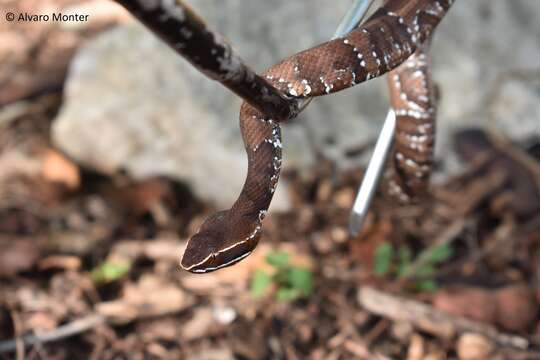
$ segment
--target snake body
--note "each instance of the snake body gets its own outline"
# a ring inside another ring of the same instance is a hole
[[[273,86],[294,98],[306,98],[324,95],[345,89],[393,70],[406,60],[429,39],[433,31],[452,4],[454,0],[389,0],[370,17],[367,22],[345,36],[322,44],[294,55],[267,70],[264,75]],[[270,203],[279,178],[281,163],[281,132],[278,120],[270,118],[248,103],[243,103],[240,112],[240,126],[248,160],[248,174],[239,197],[230,209],[211,215],[202,225],[199,230],[188,242],[181,264],[184,269],[197,273],[213,271],[233,264],[247,257],[257,245],[263,220]],[[430,99],[426,102],[422,93],[413,93],[415,100],[401,104],[401,99],[394,99],[393,103],[402,116],[399,127],[396,156],[396,170],[407,177],[411,170],[406,167],[413,161],[421,167],[415,170],[418,181],[398,184],[403,194],[411,194],[418,191],[426,177],[422,172],[430,160],[422,158],[424,152],[411,151],[405,146],[412,136],[423,136],[415,133],[424,122],[415,118],[413,103],[429,110],[431,104]],[[420,50],[413,59],[420,65],[426,59]],[[403,86],[414,86],[415,76],[410,76],[411,82],[400,80]],[[408,72],[405,67],[402,72],[395,72],[399,79]],[[414,138],[415,145],[419,146],[425,141]],[[432,133],[427,133],[431,138],[427,143],[432,142]]]
[[[435,87],[431,78],[430,69],[430,60],[427,52],[429,45],[429,41],[417,49],[415,53],[396,69],[389,73],[388,80],[391,104],[396,115],[396,130],[393,157],[393,175],[389,181],[389,193],[402,203],[408,203],[416,200],[426,193],[432,168],[435,137],[435,123],[437,108],[437,99]]]

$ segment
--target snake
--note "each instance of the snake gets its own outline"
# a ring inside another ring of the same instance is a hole
[[[417,202],[426,195],[433,164],[437,108],[438,103],[437,89],[432,79],[429,52],[430,40],[417,48],[416,52],[398,67],[389,73],[388,78],[391,105],[396,115],[396,128],[392,158],[392,170],[388,184],[388,193],[403,205]]]
[[[257,96],[243,96],[246,101],[241,105],[239,123],[248,161],[248,172],[240,194],[230,209],[211,214],[202,224],[199,229],[188,241],[180,264],[183,269],[195,273],[206,273],[230,266],[249,256],[258,244],[263,223],[279,180],[282,161],[281,123],[294,117],[298,112],[294,105],[279,113],[279,106],[265,107],[264,103],[278,104],[285,98],[291,104],[340,91],[391,72],[390,91],[398,122],[394,157],[395,179],[392,188],[398,197],[404,200],[421,192],[429,175],[434,130],[429,128],[434,116],[434,105],[431,95],[414,87],[420,85],[430,88],[424,81],[428,72],[425,47],[435,29],[453,4],[455,0],[387,0],[361,25],[344,35],[293,55],[266,70],[259,76],[245,66],[220,39],[206,30],[201,20],[195,16],[178,0],[117,0],[200,70],[240,95],[246,95],[245,84],[254,83],[253,89]],[[408,69],[406,64],[412,64],[424,74],[420,77]]]

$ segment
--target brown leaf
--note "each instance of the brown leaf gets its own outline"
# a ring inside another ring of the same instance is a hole
[[[157,276],[147,274],[142,276],[136,284],[127,284],[124,289],[121,300],[98,303],[96,307],[98,313],[104,316],[113,322],[122,323],[126,323],[134,320],[140,318],[152,317],[180,312],[191,305],[192,301],[182,290],[175,285]]]
[[[5,0],[1,2],[3,9],[8,9],[16,14],[28,13],[33,14],[50,14],[54,12],[89,14],[89,21],[79,22],[63,22],[57,23],[50,21],[0,21],[0,33],[2,38],[0,42],[0,59],[2,63],[0,70],[0,105],[13,102],[48,89],[59,87],[64,80],[69,63],[77,48],[105,27],[122,21],[126,18],[125,11],[119,6],[108,1],[102,2],[105,6],[98,7],[99,3],[95,1],[86,8],[74,6],[69,6],[82,2],[78,0],[24,0]],[[106,11],[109,16],[103,16]],[[70,29],[65,28],[72,25]]]
[[[374,253],[379,245],[390,240],[394,229],[393,225],[389,219],[382,219],[370,227],[361,232],[358,237],[351,240],[352,256],[356,259],[368,269],[372,269],[373,265]]]
[[[120,187],[111,189],[108,195],[115,199],[124,207],[128,209],[135,215],[142,215],[152,210],[153,207],[163,201],[168,197],[172,196],[172,190],[170,182],[164,179],[158,178],[154,178]]]
[[[497,305],[497,315],[496,319],[497,323],[507,330],[517,332],[528,330],[536,322],[538,313],[538,305],[534,299],[534,295],[527,285],[523,284],[516,284],[504,287],[495,291],[495,301]]]
[[[170,317],[165,318],[149,319],[143,322],[137,323],[135,331],[141,335],[145,342],[160,341],[177,341],[180,337],[180,330],[183,326],[176,318]]]
[[[66,255],[56,255],[52,256],[49,256],[39,261],[39,266],[40,270],[58,269],[69,270],[78,270],[81,266],[81,260],[79,257]]]
[[[460,360],[480,360],[489,359],[494,347],[492,343],[482,335],[471,333],[464,333],[459,339],[457,343],[457,352]]]
[[[492,324],[495,322],[497,311],[497,306],[493,299],[493,293],[489,290],[477,287],[459,286],[439,290],[435,295],[433,302],[434,307],[453,315],[465,317],[470,319]]]
[[[411,338],[408,350],[407,359],[408,360],[421,360],[424,358],[425,352],[425,343],[423,339],[420,335],[416,334],[414,334]]]
[[[24,321],[27,327],[38,333],[43,332],[54,330],[58,324],[58,320],[52,314],[47,312],[38,311],[36,312],[27,314],[27,318],[26,315]]]
[[[17,238],[8,238],[0,237],[0,257],[0,276],[11,276],[17,273],[29,270],[32,268],[39,258],[40,252],[36,243],[33,239]]]
[[[80,177],[79,168],[62,154],[55,150],[50,149],[46,151],[43,159],[42,172],[42,176],[49,182],[64,184],[68,189],[75,190],[80,186]]]
[[[185,359],[189,360],[234,360],[235,358],[231,350],[227,348],[223,347],[213,348],[203,349],[190,355]]]
[[[157,262],[162,261],[178,263],[179,259],[185,248],[185,242],[177,239],[154,239],[156,240],[144,241],[121,241],[114,245],[106,261],[126,261],[133,262],[140,258],[144,257]]]
[[[203,307],[201,308],[197,308],[194,312],[192,318],[182,325],[181,333],[183,338],[189,341],[213,335],[216,333],[216,329],[219,327],[216,323],[211,309],[207,307]]]

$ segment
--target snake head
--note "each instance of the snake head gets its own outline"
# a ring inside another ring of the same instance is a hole
[[[185,251],[181,261],[182,268],[193,273],[205,273],[214,271],[234,264],[247,257],[252,251],[258,243],[258,234],[239,239],[231,235],[235,232],[230,230],[235,221],[231,221],[228,211],[221,211],[209,217],[203,224],[197,233],[189,240]]]

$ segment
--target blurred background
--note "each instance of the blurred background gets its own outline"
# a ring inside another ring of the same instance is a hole
[[[0,0],[0,359],[420,359],[540,359],[540,63],[540,3],[536,0],[457,0],[436,33],[431,52],[440,98],[435,171],[430,195],[418,205],[400,206],[380,192],[376,197],[362,234],[350,238],[347,229],[350,207],[389,105],[385,77],[316,100],[300,117],[283,127],[284,170],[256,251],[242,263],[210,274],[192,275],[178,268],[186,241],[210,212],[229,207],[238,195],[248,167],[238,126],[239,97],[200,74],[111,0]],[[187,0],[214,30],[223,34],[252,68],[260,72],[284,58],[329,39],[352,1],[301,0],[291,1]],[[82,21],[53,21],[31,17],[56,13],[88,16]]]

